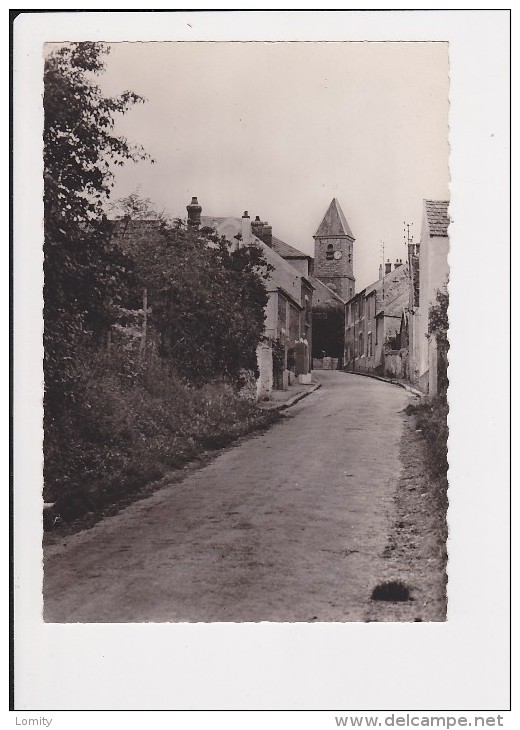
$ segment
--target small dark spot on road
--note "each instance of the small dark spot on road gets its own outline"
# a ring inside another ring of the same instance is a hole
[[[377,585],[372,592],[371,599],[376,601],[403,602],[413,600],[411,597],[409,588],[401,581],[387,581]]]

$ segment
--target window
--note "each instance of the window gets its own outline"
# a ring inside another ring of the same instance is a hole
[[[334,256],[334,249],[333,244],[329,244],[327,245],[326,254],[326,260],[333,260]]]
[[[369,332],[367,336],[367,355],[368,357],[372,357],[373,352],[372,347],[372,332]]]

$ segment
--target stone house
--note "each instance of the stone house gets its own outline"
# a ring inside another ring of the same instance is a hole
[[[345,349],[344,360],[346,370],[387,374],[397,377],[403,377],[404,367],[402,362],[404,354],[401,350],[400,335],[402,315],[409,298],[409,265],[400,261],[396,261],[393,270],[390,262],[386,263],[384,276],[380,267],[380,278],[350,299],[345,306]]]
[[[195,197],[187,208],[187,223],[192,226],[212,228],[218,235],[227,239],[230,246],[255,244],[260,247],[265,258],[272,268],[266,287],[269,297],[265,312],[265,327],[264,338],[257,351],[260,376],[257,383],[257,397],[267,397],[274,387],[286,388],[294,377],[310,383],[312,334],[312,303],[314,287],[309,278],[313,259],[273,236],[271,226],[258,219],[252,223],[246,211],[241,218],[202,216],[202,209]],[[114,237],[128,253],[144,244],[153,247],[154,240],[160,241],[160,220],[134,220],[127,217],[116,222]],[[273,345],[276,341],[280,343],[283,353],[283,368],[279,378],[273,367]]]
[[[427,334],[430,306],[435,305],[438,291],[446,291],[449,272],[448,263],[449,241],[448,235],[449,219],[448,211],[449,201],[424,200],[420,242],[412,251],[409,247],[409,259],[413,274],[410,283],[407,331],[409,343],[409,377],[423,392],[432,395],[437,395],[437,344],[435,339]]]
[[[194,198],[188,207],[188,223],[214,229],[218,235],[225,237],[232,245],[248,245],[253,243],[260,247],[265,258],[272,268],[266,286],[269,297],[265,312],[265,325],[264,338],[257,351],[260,375],[257,385],[258,398],[269,396],[273,388],[285,389],[296,377],[301,382],[311,382],[312,312],[314,286],[311,281],[312,258],[272,235],[272,227],[258,216],[252,222],[247,210],[242,217],[220,217],[202,216],[198,200]],[[280,373],[273,365],[273,350],[276,342],[282,351],[283,365]]]

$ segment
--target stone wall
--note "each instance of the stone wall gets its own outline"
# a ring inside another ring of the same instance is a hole
[[[404,377],[403,370],[403,365],[401,352],[399,351],[389,350],[391,351],[386,352],[384,358],[384,367],[385,375],[392,377],[399,378]]]
[[[262,400],[269,397],[273,388],[273,361],[272,348],[270,344],[266,342],[263,342],[257,348],[257,360],[259,372],[259,376],[257,380],[257,400]]]

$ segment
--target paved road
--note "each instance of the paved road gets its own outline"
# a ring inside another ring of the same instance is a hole
[[[319,372],[322,387],[286,412],[286,418],[268,431],[230,449],[186,479],[126,508],[123,512],[46,549],[44,592],[45,620],[57,622],[292,621],[362,621],[370,593],[382,573],[382,554],[392,518],[392,498],[400,470],[398,446],[408,394],[403,389],[372,379],[336,372]]]

